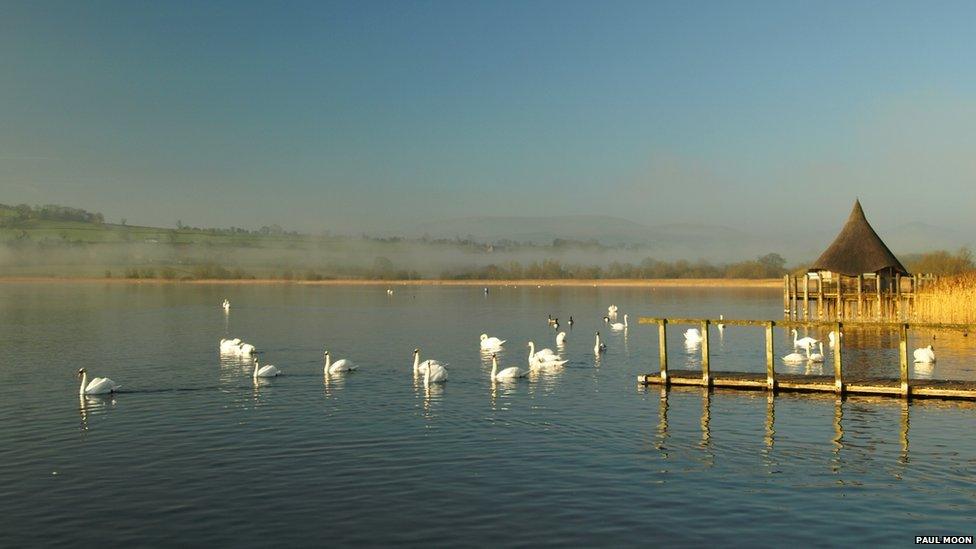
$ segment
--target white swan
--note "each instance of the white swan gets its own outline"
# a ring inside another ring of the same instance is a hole
[[[720,335],[724,334],[725,324],[721,321],[725,319],[724,318],[724,314],[720,314],[719,320],[720,320],[720,322],[716,324],[720,334]]]
[[[810,354],[810,349],[807,347],[808,361],[819,363],[825,362],[824,361],[823,346],[823,342],[818,342],[819,352],[817,353]]]
[[[238,337],[233,339],[220,339],[219,346],[221,353],[227,354],[232,353],[236,353],[238,348],[242,342]]]
[[[256,350],[255,346],[247,343],[243,343],[238,347],[237,353],[241,356],[246,357],[251,357]]]
[[[931,344],[926,347],[915,349],[913,353],[914,357],[914,363],[931,364],[936,362],[936,359],[934,349]]]
[[[624,323],[611,323],[610,326],[611,330],[619,331],[624,329],[628,327],[628,314],[624,314]]]
[[[81,383],[79,389],[79,395],[95,395],[112,393],[117,391],[122,386],[117,384],[112,379],[100,377],[93,378],[89,383],[86,369],[82,368],[78,370],[78,376],[81,377]]]
[[[353,371],[359,367],[350,360],[346,359],[340,359],[333,363],[332,364],[330,354],[327,349],[324,354],[325,360],[324,373],[327,375],[338,374]]]
[[[534,342],[530,341],[528,344],[529,350],[528,360],[530,368],[534,369],[539,368],[556,367],[561,366],[567,362],[567,360],[563,360],[561,356],[557,354],[550,349],[545,348],[536,353]]]
[[[481,334],[480,339],[480,345],[482,350],[494,350],[501,349],[504,344],[507,340],[501,340],[496,337],[490,337],[486,334]]]
[[[281,371],[276,367],[272,365],[266,365],[261,367],[258,360],[255,360],[255,364],[253,372],[253,379],[275,377],[280,375]]]
[[[555,342],[557,346],[564,346],[565,344],[566,336],[566,332],[559,332],[556,337],[556,338]]]
[[[442,368],[448,364],[443,364],[436,360],[429,359],[420,363],[420,349],[418,348],[414,350],[414,358],[413,369],[414,375],[425,374],[428,369],[428,366],[434,366]]]
[[[802,362],[807,359],[810,355],[808,347],[806,350],[806,355],[799,353],[794,351],[794,352],[782,357],[783,362],[794,364]]]
[[[529,372],[528,370],[522,370],[514,366],[506,368],[500,371],[498,371],[497,359],[495,353],[492,356],[492,364],[491,379],[501,381],[510,380],[514,380],[528,376]]]
[[[836,344],[838,337],[838,332],[833,330],[828,333],[829,347],[834,348]],[[839,332],[839,338],[843,338],[843,332]]]
[[[810,348],[820,342],[812,337],[806,337],[798,339],[797,340],[798,332],[795,328],[791,330],[793,337],[794,349],[802,347]]]
[[[696,328],[688,328],[684,333],[684,337],[687,343],[691,344],[695,344],[702,341],[703,339],[701,332]]]
[[[607,348],[605,344],[601,343],[600,334],[597,330],[595,333],[595,341],[594,352],[597,356],[601,353],[606,352]]]
[[[429,388],[431,384],[440,383],[445,383],[448,379],[448,373],[444,366],[437,362],[428,360],[426,363],[426,367],[424,370],[424,386]]]
[[[225,312],[230,310],[230,304],[229,300],[225,298],[222,303],[222,308],[223,308]]]

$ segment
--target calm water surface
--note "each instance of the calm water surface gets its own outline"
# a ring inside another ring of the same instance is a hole
[[[169,545],[282,546],[340,544],[646,545],[651,542],[684,544],[873,543],[908,545],[916,535],[976,534],[976,410],[972,404],[819,396],[674,389],[636,388],[636,375],[656,370],[656,330],[634,323],[626,333],[611,333],[600,320],[611,302],[632,315],[778,318],[782,296],[775,290],[496,288],[486,297],[479,288],[399,288],[389,297],[383,287],[211,286],[91,284],[1,284],[0,295],[0,545]],[[576,320],[563,353],[570,361],[563,370],[493,387],[477,340],[482,331],[508,340],[501,364],[525,366],[526,340],[555,347],[545,314]],[[897,337],[881,331],[847,332],[845,362],[852,371],[895,376]],[[975,379],[976,336],[916,333],[913,347],[935,340],[939,363],[913,376]],[[712,344],[713,369],[763,371],[762,331],[730,328]],[[249,361],[219,359],[217,340],[229,336],[253,342],[285,375],[255,387]],[[413,348],[449,364],[450,382],[427,391],[412,379]],[[81,366],[124,385],[118,396],[78,399],[75,372]],[[321,356],[326,345],[335,358],[354,358],[361,371],[325,383]],[[698,368],[697,352],[686,352],[676,332],[672,344],[674,367]],[[599,361],[593,357],[593,331],[600,329],[610,349]],[[789,353],[788,334],[777,333],[777,355]],[[233,304],[228,316],[218,306],[225,295]],[[817,367],[782,367],[780,371],[816,371]]]

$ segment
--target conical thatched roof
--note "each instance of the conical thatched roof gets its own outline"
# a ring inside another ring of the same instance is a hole
[[[834,241],[810,267],[809,271],[829,271],[845,275],[854,276],[866,273],[876,273],[891,267],[895,273],[908,274],[908,272],[884,243],[867,221],[859,201],[855,201],[854,207],[846,223]]]

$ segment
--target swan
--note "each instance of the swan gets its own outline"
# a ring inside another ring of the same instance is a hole
[[[501,349],[503,345],[507,340],[501,340],[496,337],[490,337],[486,334],[481,334],[480,339],[480,345],[482,350],[492,350]]]
[[[229,311],[230,309],[230,304],[229,300],[225,298],[222,303],[222,307],[225,311]]]
[[[812,337],[806,337],[798,339],[797,340],[798,332],[795,328],[791,330],[794,341],[794,349],[801,347],[811,347],[820,342]]]
[[[394,294],[394,290],[392,289],[387,289],[386,291],[387,295],[393,296],[392,295]]]
[[[94,378],[89,382],[86,368],[82,368],[78,370],[78,376],[81,377],[81,383],[79,389],[79,396],[106,394],[115,392],[122,386],[117,384],[112,380],[108,378],[98,377]]]
[[[697,343],[703,340],[701,332],[696,328],[689,328],[684,332],[684,336],[686,343],[693,344]]]
[[[611,330],[618,331],[622,330],[628,327],[628,316],[626,313],[624,316],[624,322],[622,323],[616,322],[618,323],[609,323]]]
[[[281,371],[276,367],[272,365],[266,365],[261,367],[258,360],[255,360],[255,364],[253,372],[253,377],[254,379],[271,377],[275,377],[281,375]]]
[[[353,371],[359,367],[350,360],[344,359],[337,360],[335,363],[332,363],[329,351],[325,350],[325,360],[324,373],[327,375],[343,373]]]
[[[914,357],[914,363],[930,364],[936,362],[936,359],[934,349],[931,344],[926,347],[915,349],[913,353]]]
[[[594,353],[598,355],[601,353],[606,352],[607,348],[606,344],[601,343],[600,334],[597,330],[595,333],[595,340]]]
[[[565,346],[566,332],[559,332],[556,337],[556,338],[555,342],[557,346]]]
[[[819,363],[825,362],[824,361],[823,346],[823,342],[818,342],[819,352],[817,353],[810,354],[810,349],[807,347],[808,361]]]
[[[414,350],[414,362],[413,367],[414,375],[427,373],[428,366],[442,367],[447,366],[447,364],[443,364],[436,360],[429,359],[421,363],[420,360],[420,349],[418,348]]]
[[[834,348],[836,344],[838,338],[838,331],[830,331],[828,335],[829,345],[830,348]],[[840,338],[844,337],[843,336],[843,332],[839,333]]]
[[[794,351],[794,352],[782,357],[782,360],[787,363],[795,364],[803,361],[809,357],[809,348],[807,348],[807,354],[806,356],[800,353]]]
[[[219,343],[219,348],[222,353],[236,353],[238,348],[242,342],[238,337],[233,339],[221,339]]]
[[[238,354],[245,357],[250,357],[256,350],[255,346],[247,343],[242,343],[239,347],[237,351]]]
[[[491,378],[498,381],[509,380],[514,380],[528,376],[529,372],[528,370],[521,370],[517,367],[514,366],[506,368],[498,372],[497,358],[494,353],[492,356],[492,365]]]
[[[431,384],[438,383],[443,383],[447,381],[448,377],[448,373],[444,366],[434,361],[429,361],[426,361],[427,366],[424,370],[424,386],[428,388]]]
[[[533,341],[528,342],[529,354],[528,360],[530,368],[555,367],[561,366],[569,361],[562,359],[560,355],[554,353],[551,349],[545,348],[535,353],[535,346]]]
[[[720,335],[724,333],[725,325],[724,323],[720,322],[716,324],[719,331]],[[724,320],[724,315],[721,313],[719,319],[720,321]]]

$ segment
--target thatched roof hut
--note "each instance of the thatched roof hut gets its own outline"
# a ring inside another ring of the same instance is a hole
[[[855,201],[853,209],[846,223],[834,241],[820,256],[809,269],[810,272],[828,272],[851,276],[856,276],[868,273],[885,274],[891,275],[898,274],[905,275],[909,274],[906,269],[883,242],[868,222],[859,201]]]

